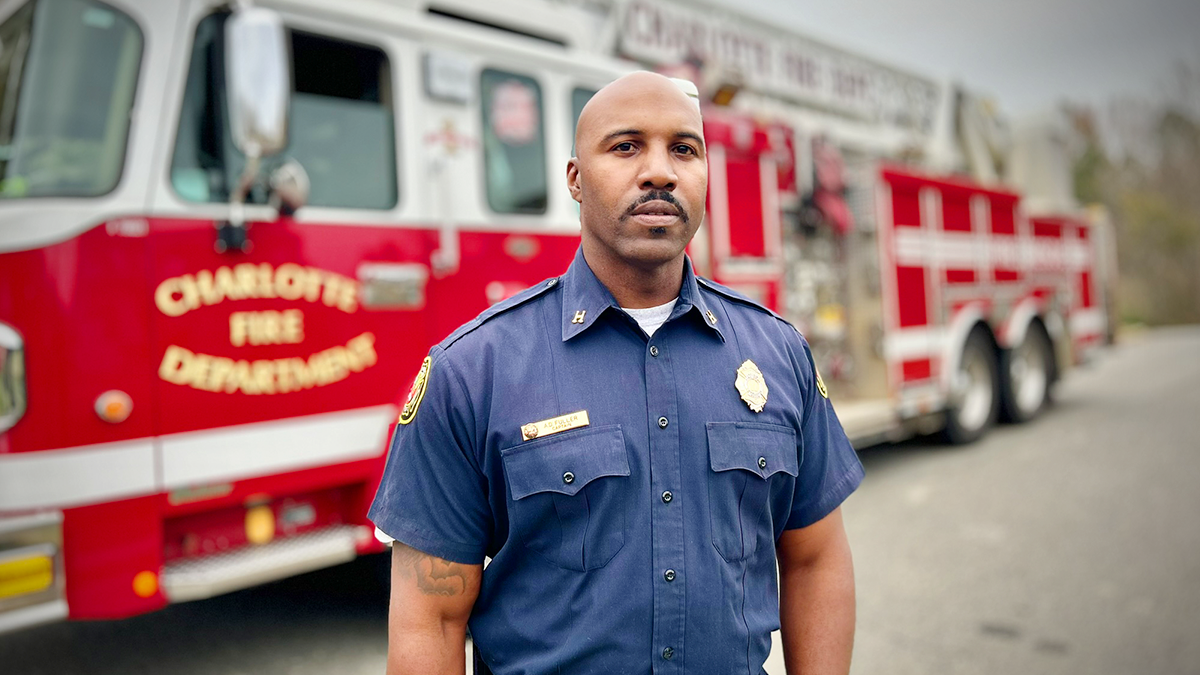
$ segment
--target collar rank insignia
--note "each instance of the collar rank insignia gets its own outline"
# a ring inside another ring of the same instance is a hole
[[[768,397],[768,388],[762,373],[753,361],[746,359],[736,371],[735,386],[739,392],[741,398],[754,413],[761,413]]]

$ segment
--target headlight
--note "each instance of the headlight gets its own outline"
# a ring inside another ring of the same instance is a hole
[[[26,408],[26,390],[24,364],[24,343],[19,333],[9,325],[0,322],[0,433],[9,430],[23,415]]]

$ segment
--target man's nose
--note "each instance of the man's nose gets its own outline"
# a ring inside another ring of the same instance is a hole
[[[668,190],[673,190],[678,179],[668,148],[655,148],[645,153],[639,183],[641,187]]]

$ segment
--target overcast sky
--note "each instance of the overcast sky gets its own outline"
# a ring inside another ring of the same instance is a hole
[[[1044,111],[1062,99],[1100,104],[1119,94],[1147,96],[1160,94],[1175,62],[1183,59],[1200,67],[1200,0],[898,0],[714,0],[772,21],[788,24],[801,33],[928,76],[956,78],[975,92],[995,97],[1003,110],[1012,116]]]

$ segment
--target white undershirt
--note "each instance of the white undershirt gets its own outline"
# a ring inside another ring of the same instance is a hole
[[[621,308],[633,318],[648,336],[652,336],[667,320],[677,302],[678,298],[656,307],[634,309],[628,308]]]

